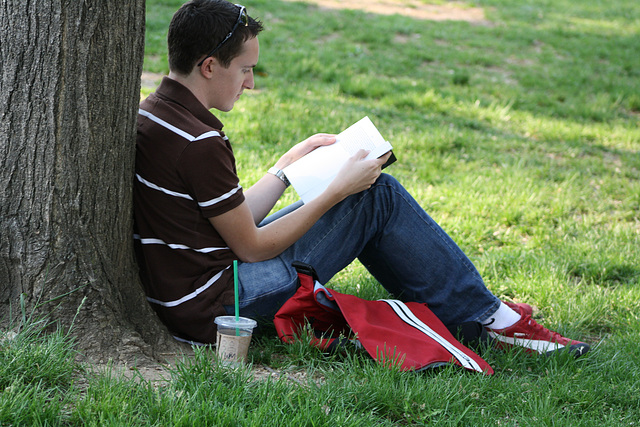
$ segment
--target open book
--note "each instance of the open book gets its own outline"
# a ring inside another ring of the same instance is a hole
[[[365,117],[336,136],[337,140],[333,145],[319,147],[283,169],[286,176],[305,204],[322,193],[336,176],[343,165],[360,149],[371,151],[365,159],[372,159],[377,158],[389,152],[392,148],[391,144],[382,137],[378,130],[368,117]],[[385,167],[393,162],[395,158],[392,153],[391,159],[382,167]]]

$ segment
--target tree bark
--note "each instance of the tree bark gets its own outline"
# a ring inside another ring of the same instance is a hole
[[[132,183],[134,167],[135,128],[144,50],[145,0],[118,1],[112,0],[0,0],[0,322],[17,326],[21,303],[26,313],[51,320],[60,327],[70,329],[77,340],[81,353],[97,361],[159,358],[163,352],[175,352],[177,348],[144,299],[135,264],[132,245]]]

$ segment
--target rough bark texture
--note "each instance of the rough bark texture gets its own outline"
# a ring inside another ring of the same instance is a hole
[[[134,164],[135,121],[138,103],[144,44],[144,0],[119,1],[113,0],[0,0],[0,322],[6,327],[15,321],[22,300],[27,312],[50,318],[63,328],[71,327],[81,352],[97,361],[109,359],[130,361],[134,358],[147,359],[176,351],[176,347],[144,299],[137,275],[132,248],[132,181]]]

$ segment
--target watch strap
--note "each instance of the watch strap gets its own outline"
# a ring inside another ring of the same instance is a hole
[[[287,188],[291,185],[289,181],[283,171],[275,167],[271,167],[268,171],[268,173],[272,174],[279,178],[285,185]]]

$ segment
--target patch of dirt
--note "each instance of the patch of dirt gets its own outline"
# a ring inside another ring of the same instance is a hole
[[[89,374],[105,375],[111,378],[120,378],[148,383],[157,388],[166,385],[171,379],[171,371],[180,363],[194,357],[193,348],[186,344],[180,344],[181,349],[180,353],[166,353],[158,355],[164,362],[151,362],[147,361],[141,364],[137,363],[133,365],[113,360],[109,363],[85,363],[84,366]],[[281,378],[295,385],[305,387],[308,381],[307,372],[303,370],[281,369],[276,369],[260,364],[253,364],[251,368],[253,378],[258,381],[263,381],[271,378],[276,380]],[[316,374],[311,379],[317,383],[323,383],[325,378]],[[78,384],[86,386],[86,379],[80,378]],[[210,355],[214,364],[215,349],[213,349]]]
[[[154,73],[143,71],[141,77],[141,87],[155,88],[159,85],[161,81],[165,74],[159,73]]]
[[[134,380],[148,383],[154,387],[157,388],[167,385],[171,378],[170,370],[176,365],[170,363],[168,364],[159,364],[155,366],[142,367],[130,366],[122,364],[106,365],[91,365],[87,366],[88,371],[96,375],[105,375],[113,379],[122,378],[128,380]],[[259,381],[264,381],[270,378],[274,380],[282,378],[294,385],[302,387],[306,387],[308,379],[307,372],[303,370],[277,370],[265,365],[252,365],[251,369],[254,380]],[[87,384],[87,380],[83,378],[78,378],[77,385],[81,388],[86,388]],[[321,376],[314,376],[312,380],[316,383],[323,383],[325,379]]]
[[[465,3],[457,1],[450,1],[444,4],[427,4],[419,0],[305,0],[306,3],[315,4],[324,9],[342,9],[361,10],[367,12],[385,15],[391,15],[396,14],[424,20],[443,21],[447,20],[462,21],[483,25],[489,25],[489,21],[486,18],[483,9],[478,7],[469,7]],[[284,0],[287,1],[301,1],[299,0]]]

